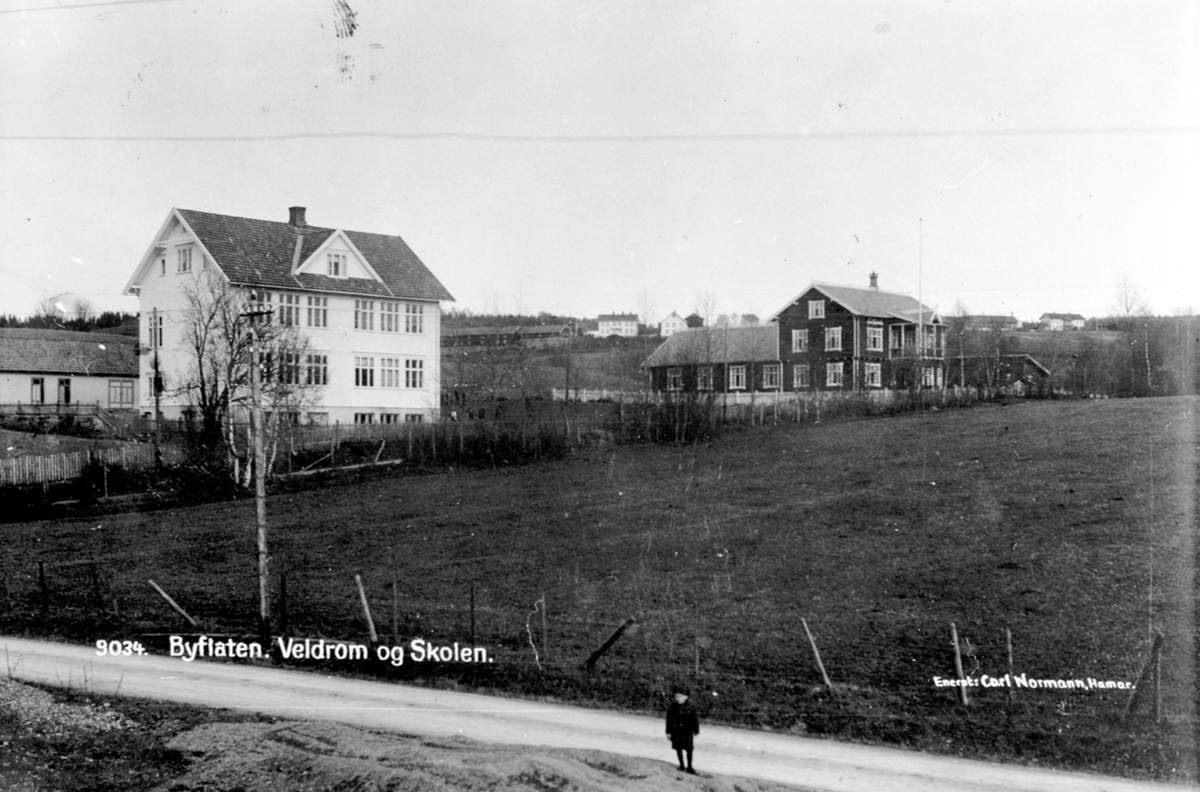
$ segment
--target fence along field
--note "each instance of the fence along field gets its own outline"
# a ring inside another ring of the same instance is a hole
[[[128,469],[153,467],[156,462],[156,451],[153,445],[124,445],[117,448],[98,449],[45,455],[25,456],[0,460],[0,486],[23,485],[67,481],[82,478],[91,463],[98,463],[111,467],[120,467]],[[180,461],[183,457],[182,449],[177,446],[170,445],[161,447],[161,457],[163,462],[170,464]]]
[[[510,469],[362,479],[353,486],[278,493],[270,497],[275,618],[277,630],[295,637],[369,644],[362,599],[367,601],[381,640],[483,645],[496,663],[374,669],[386,675],[654,711],[673,681],[689,681],[709,720],[1012,760],[1164,778],[1195,778],[1194,581],[1187,541],[1195,522],[1196,399],[1045,403],[732,432],[711,445],[603,447],[559,463]],[[254,637],[253,505],[243,501],[141,513],[6,526],[0,627],[91,641],[179,633]],[[1007,674],[1010,639],[1014,673],[1034,680],[1130,681],[1158,669],[1159,704],[1144,699],[1131,709],[1128,689],[972,688],[965,706],[958,686],[936,686],[934,679],[980,678]],[[153,579],[201,626],[190,626],[149,585]],[[624,633],[588,668],[588,659],[623,625]]]

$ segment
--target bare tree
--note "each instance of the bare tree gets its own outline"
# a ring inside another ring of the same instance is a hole
[[[231,285],[220,275],[208,269],[184,286],[185,307],[179,321],[186,366],[172,392],[198,411],[201,422],[201,441],[211,449],[224,443],[232,476],[249,486],[251,469],[242,465],[236,426],[250,411],[251,337],[246,316],[253,304],[251,291]],[[270,417],[265,427],[263,444],[275,450],[281,422],[316,401],[316,384],[307,372],[307,340],[294,326],[280,321],[268,321],[258,324],[262,372],[262,403]]]

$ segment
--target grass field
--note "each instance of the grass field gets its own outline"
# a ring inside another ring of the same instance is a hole
[[[470,643],[474,591],[474,639],[497,659],[489,666],[406,664],[396,677],[653,711],[672,682],[688,681],[710,720],[990,758],[1160,778],[1195,779],[1195,569],[1197,399],[1028,403],[729,433],[711,446],[599,448],[559,462],[510,470],[331,480],[322,488],[273,494],[269,506],[275,568],[287,567],[288,628],[293,635],[367,641],[353,575],[361,574],[383,639]],[[181,622],[145,582],[157,580],[212,633],[252,636],[257,604],[252,501],[6,527],[4,631],[92,640],[181,630]],[[931,679],[956,675],[949,623],[956,623],[967,676],[1003,676],[1007,668],[1005,629],[1012,631],[1014,671],[1038,679],[1135,680],[1149,656],[1152,630],[1164,633],[1160,719],[1146,700],[1125,720],[1126,691],[1025,690],[973,689],[969,708]],[[588,674],[579,668],[583,660],[629,616],[638,622]],[[807,620],[838,695],[825,691],[800,619]],[[43,617],[35,564],[47,563],[48,613]]]

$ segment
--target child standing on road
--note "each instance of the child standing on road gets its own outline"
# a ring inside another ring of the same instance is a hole
[[[692,765],[694,736],[699,734],[698,716],[689,701],[690,692],[686,687],[676,686],[671,689],[675,700],[668,707],[666,718],[666,732],[677,755],[679,770],[692,774],[697,774]],[[684,761],[686,751],[686,767]]]

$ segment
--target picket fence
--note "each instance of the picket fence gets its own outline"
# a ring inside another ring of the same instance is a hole
[[[49,455],[26,456],[0,460],[0,486],[42,484],[73,480],[82,477],[89,463],[93,459],[105,465],[133,468],[152,467],[155,463],[155,448],[150,445],[128,445],[113,448],[61,453]],[[169,463],[178,462],[182,457],[182,450],[172,446],[163,446],[161,450],[163,461]]]

